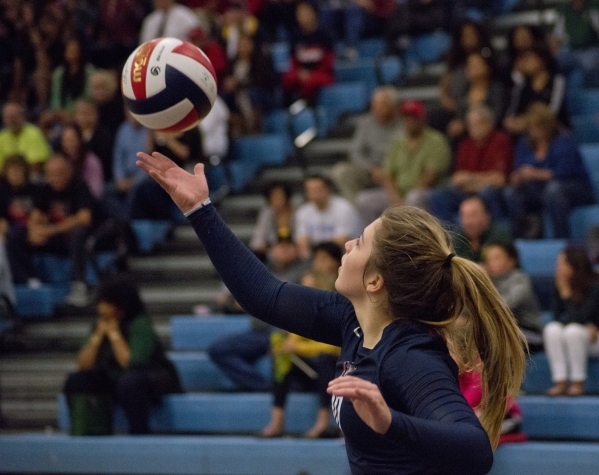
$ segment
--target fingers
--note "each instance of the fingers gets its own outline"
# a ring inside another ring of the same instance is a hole
[[[169,168],[177,165],[174,162],[164,155],[158,152],[154,152],[150,155],[144,152],[138,152],[136,156],[140,159],[136,162],[140,168],[142,163],[147,165],[151,168],[156,169],[160,171],[165,171]],[[146,169],[142,167],[142,169]]]
[[[194,174],[196,175],[200,175],[204,174],[204,168],[205,168],[204,164],[200,163],[197,163],[194,167]]]
[[[374,384],[357,377],[347,376],[343,376],[335,379],[330,382],[327,391],[329,393],[339,397],[362,398],[366,398],[374,401],[380,394],[379,388]]]

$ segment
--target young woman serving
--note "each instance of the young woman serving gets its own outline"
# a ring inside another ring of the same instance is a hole
[[[453,255],[450,238],[436,220],[424,211],[406,206],[391,208],[365,229],[359,239],[348,242],[336,284],[337,292],[328,292],[282,282],[276,279],[230,231],[210,203],[202,164],[195,165],[194,174],[189,174],[163,155],[139,153],[138,165],[160,184],[189,219],[225,284],[247,312],[271,324],[305,337],[341,347],[335,378],[328,388],[333,397],[333,412],[344,434],[352,474],[449,474],[470,475],[487,473],[491,468],[508,396],[515,396],[519,389],[524,367],[523,339],[514,319],[483,270],[475,264]],[[461,360],[472,366],[482,367],[483,400],[480,422],[460,392],[457,367],[446,348],[453,322],[462,313],[470,315],[472,335],[461,350]]]

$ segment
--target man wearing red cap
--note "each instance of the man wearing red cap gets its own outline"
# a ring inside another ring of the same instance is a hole
[[[428,200],[433,187],[448,173],[451,162],[451,153],[449,144],[445,136],[439,132],[427,126],[425,107],[420,101],[408,100],[399,107],[405,132],[401,133],[391,145],[386,155],[383,167],[383,183],[381,187],[361,192],[356,199],[356,205],[361,215],[365,225],[375,220],[387,206],[401,203],[424,208],[428,208]]]

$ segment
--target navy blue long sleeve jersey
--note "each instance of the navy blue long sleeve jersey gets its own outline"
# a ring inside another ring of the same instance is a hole
[[[386,327],[381,339],[373,349],[363,348],[363,336],[352,305],[343,295],[282,282],[275,278],[229,230],[212,205],[208,205],[190,214],[189,219],[223,281],[244,309],[250,314],[270,324],[311,339],[339,346],[343,349],[337,364],[336,376],[350,374],[372,382],[378,386],[392,413],[392,423],[386,435],[375,434],[358,416],[349,400],[333,397],[333,412],[345,437],[352,475],[433,475],[477,475],[487,473],[491,468],[493,456],[488,436],[460,392],[457,377],[457,368],[450,356],[446,344],[436,331],[417,321],[398,320]]]

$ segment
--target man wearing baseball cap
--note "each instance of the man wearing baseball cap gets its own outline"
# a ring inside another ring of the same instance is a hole
[[[432,189],[449,171],[451,163],[451,153],[449,143],[443,134],[427,126],[425,106],[421,101],[407,100],[401,104],[399,109],[404,130],[392,143],[386,155],[382,169],[383,178],[381,187],[363,191],[356,197],[356,205],[366,225],[376,219],[384,209],[390,205],[401,203],[426,208]]]

